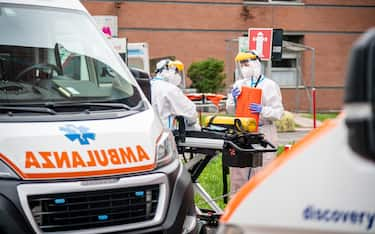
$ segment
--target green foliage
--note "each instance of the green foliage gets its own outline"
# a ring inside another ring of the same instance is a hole
[[[322,121],[322,122],[327,119],[331,119],[336,118],[339,113],[318,113],[316,114],[316,118],[318,121]],[[313,115],[311,114],[305,114],[302,116],[313,119]]]
[[[222,164],[221,155],[218,156],[211,160],[210,162],[199,177],[198,180],[201,185],[207,192],[216,202],[222,210],[226,206],[222,197],[223,186],[222,177]],[[200,208],[208,209],[212,209],[199,195],[195,195],[195,201],[196,205]],[[230,180],[228,175],[227,179],[228,183],[228,188],[230,188]]]
[[[280,145],[277,147],[276,156],[278,156],[282,154],[285,150],[286,145],[280,144],[282,145]],[[289,146],[293,146],[295,143],[295,141],[290,142],[288,144]]]
[[[282,153],[283,153],[285,149],[285,145],[279,145],[277,148],[276,156],[278,156]]]
[[[211,93],[215,93],[222,90],[224,87],[224,82],[225,76],[223,72],[224,70],[224,62],[213,58],[209,58],[206,60],[192,63],[188,70],[187,75],[192,81],[192,88],[197,88],[198,92]]]

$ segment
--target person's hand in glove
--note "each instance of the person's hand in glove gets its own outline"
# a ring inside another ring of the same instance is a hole
[[[249,110],[253,113],[260,113],[262,110],[262,105],[260,104],[255,103],[251,103],[249,106]]]
[[[241,91],[238,87],[236,87],[232,89],[231,94],[234,100],[236,100],[239,95],[240,95]]]

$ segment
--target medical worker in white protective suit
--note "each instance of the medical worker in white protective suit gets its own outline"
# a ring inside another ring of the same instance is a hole
[[[236,103],[237,97],[240,95],[242,86],[250,86],[250,87],[262,89],[262,97],[261,104],[252,103],[248,106],[251,112],[260,114],[259,123],[259,132],[263,133],[266,140],[267,140],[277,147],[277,130],[274,121],[281,119],[284,111],[283,107],[281,94],[279,86],[272,80],[264,76],[261,71],[262,69],[260,59],[255,51],[251,51],[245,53],[241,52],[237,54],[235,60],[240,79],[235,82],[227,100],[227,111],[230,113],[235,113]],[[231,192],[234,193],[248,181],[253,175],[259,171],[262,167],[259,167],[255,169],[247,168],[235,168],[230,168],[231,184]],[[263,153],[263,168],[275,158],[276,153]]]
[[[199,124],[197,120],[198,116],[195,104],[191,100],[187,98],[179,87],[182,79],[181,75],[185,66],[179,61],[173,61],[166,59],[158,62],[156,66],[156,76],[151,81],[151,91],[152,105],[155,111],[157,112],[161,119],[165,128],[173,128],[174,124],[173,121],[176,116],[182,116],[184,117],[187,129],[199,129]]]

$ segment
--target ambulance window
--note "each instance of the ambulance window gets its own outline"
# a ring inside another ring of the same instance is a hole
[[[0,3],[0,28],[2,33],[0,37],[0,81],[5,80],[0,88],[0,103],[25,106],[32,105],[32,107],[49,105],[56,103],[60,104],[69,103],[93,102],[125,104],[130,107],[141,107],[143,98],[136,87],[136,81],[120,60],[115,57],[113,51],[86,14],[71,10],[64,10],[52,8],[43,8],[18,5],[13,8],[11,3],[7,4]],[[70,111],[81,111],[74,108]]]
[[[63,71],[64,75],[72,78],[76,80],[89,80],[89,76],[88,71],[86,59],[84,56],[72,54],[64,63],[62,67],[63,67]]]
[[[102,85],[108,84],[112,84],[113,81],[116,76],[116,75],[112,69],[110,67],[103,63],[99,61],[95,60],[94,62],[95,66],[95,70],[99,85],[104,86]]]

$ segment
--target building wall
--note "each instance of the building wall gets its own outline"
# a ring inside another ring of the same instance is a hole
[[[192,62],[212,57],[230,62],[226,40],[236,38],[246,33],[249,27],[259,27],[282,28],[285,34],[293,34],[304,35],[304,44],[315,48],[315,74],[313,83],[311,76],[311,51],[304,52],[302,66],[302,73],[303,83],[308,86],[315,85],[317,89],[318,110],[336,110],[341,108],[346,67],[351,46],[361,33],[375,24],[375,0],[304,0],[302,4],[274,4],[237,0],[201,0],[148,1],[134,0],[120,1],[116,4],[110,1],[103,2],[85,0],[84,4],[92,15],[118,15],[119,36],[128,38],[130,42],[148,42],[149,44],[151,58],[173,55],[185,63],[187,69]],[[282,89],[284,103],[287,109],[308,109],[310,104],[309,97],[306,90]],[[226,81],[228,89],[232,82],[232,78],[230,74]]]

